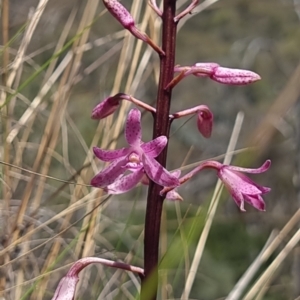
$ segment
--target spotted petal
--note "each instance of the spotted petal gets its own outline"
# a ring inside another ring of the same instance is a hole
[[[153,158],[146,155],[142,155],[142,160],[146,174],[148,175],[151,180],[160,185],[166,187],[174,187],[179,185],[179,180],[162,166]]]
[[[97,147],[93,147],[93,151],[96,157],[105,162],[112,161],[119,158],[126,156],[129,152],[129,149],[127,148],[123,148],[115,150],[102,150],[102,149]]]
[[[115,160],[107,167],[95,176],[91,181],[91,185],[95,187],[102,188],[107,186],[113,183],[120,175],[124,173],[125,170],[124,167],[126,163],[126,158],[122,157]]]
[[[239,191],[240,193],[249,195],[252,194],[261,194],[262,192],[256,184],[249,178],[242,174],[230,170],[225,167],[224,167],[220,169],[219,174],[218,174],[220,178],[224,183],[229,190],[235,189]]]
[[[249,173],[256,174],[262,173],[266,171],[270,168],[271,164],[271,160],[266,160],[262,166],[258,168],[245,168],[234,166],[224,166],[228,169],[233,171]]]
[[[166,136],[160,136],[151,141],[148,142],[141,145],[141,147],[146,155],[150,156],[151,157],[157,157],[165,147],[168,141]]]
[[[141,139],[141,114],[139,110],[137,109],[132,109],[129,113],[127,118],[125,132],[125,137],[129,145],[136,145],[140,143]]]
[[[73,276],[67,276],[67,275],[61,279],[58,285],[55,293],[52,299],[53,300],[73,300],[74,298],[76,288],[77,282],[78,284],[79,278],[77,274]]]
[[[256,196],[250,195],[244,195],[244,197],[245,201],[249,203],[251,205],[257,209],[261,211],[265,211],[265,204],[263,198],[262,199],[261,195],[254,195]]]
[[[249,186],[253,186],[260,191],[260,193],[264,194],[270,192],[271,190],[271,188],[262,186],[257,184],[248,177],[245,174],[233,171],[229,171],[236,174],[236,176],[238,176],[243,183],[241,183],[243,186],[242,191],[243,193],[243,188],[247,188]]]
[[[143,168],[140,169],[135,171],[127,175],[123,176],[118,179],[113,183],[106,187],[105,190],[110,194],[119,194],[124,193],[130,190],[136,186],[139,183],[143,176],[144,172]]]
[[[233,199],[237,205],[240,209],[241,211],[245,211],[244,206],[244,197],[243,195],[236,186],[230,186],[225,184],[225,185],[228,189]]]

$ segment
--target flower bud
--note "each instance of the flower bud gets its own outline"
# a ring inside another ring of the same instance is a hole
[[[134,26],[135,23],[133,18],[127,9],[119,2],[115,0],[103,0],[103,2],[108,11],[119,21],[124,28],[129,29],[133,26]]]
[[[218,82],[223,84],[238,85],[244,85],[252,83],[261,79],[261,77],[257,74],[251,71],[247,70],[240,69],[236,69],[221,67],[217,67],[214,71],[210,78]]]
[[[113,97],[109,97],[104,100],[95,107],[92,112],[92,119],[102,119],[112,114],[116,111],[119,106],[119,104],[120,98],[115,96]]]
[[[213,124],[213,115],[209,109],[207,110],[202,110],[198,112],[197,117],[197,126],[199,131],[205,138],[209,138],[211,136]]]

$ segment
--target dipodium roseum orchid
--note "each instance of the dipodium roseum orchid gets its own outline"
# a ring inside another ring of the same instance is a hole
[[[155,159],[161,152],[167,144],[167,138],[164,136],[160,136],[149,142],[145,143],[141,142],[141,112],[137,109],[132,109],[128,115],[125,128],[125,137],[130,147],[116,150],[103,150],[94,146],[94,153],[96,157],[105,162],[112,162],[108,166],[94,177],[91,181],[91,185],[101,188],[105,188],[108,192],[116,194],[122,193],[129,190],[139,183],[145,173],[154,182],[162,186],[171,187],[175,187],[179,185],[179,181],[177,177],[173,175],[160,165]],[[130,171],[130,174],[125,174],[126,171]]]
[[[261,167],[254,169],[238,167],[229,165],[225,165],[216,161],[206,161],[202,163],[179,180],[180,184],[184,183],[190,179],[199,172],[206,168],[211,168],[217,170],[218,176],[225,186],[231,195],[235,202],[239,207],[241,211],[245,211],[244,206],[245,201],[257,209],[265,212],[265,204],[262,195],[270,192],[270,188],[258,185],[245,175],[242,173],[248,173],[257,174],[262,173],[268,170],[271,164],[271,160],[267,160]],[[166,187],[159,193],[162,195],[169,193],[174,189],[172,188]]]
[[[240,207],[241,211],[245,211],[244,206],[244,201],[247,202],[258,210],[265,211],[265,204],[262,195],[270,192],[270,188],[258,185],[245,175],[241,172],[248,173],[257,174],[262,173],[268,170],[271,164],[271,160],[267,160],[262,166],[256,169],[245,168],[227,165],[223,165],[218,172],[218,176],[222,181],[230,193],[237,205]]]

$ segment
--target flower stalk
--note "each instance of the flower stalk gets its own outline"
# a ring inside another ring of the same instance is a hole
[[[162,11],[158,6],[155,0],[149,0],[149,4],[162,20],[162,44],[161,48],[135,26],[135,21],[127,9],[118,0],[102,0],[108,10],[119,22],[126,29],[135,37],[144,41],[156,51],[160,59],[160,74],[155,108],[127,94],[120,93],[107,97],[95,107],[92,113],[92,119],[103,119],[116,112],[123,100],[127,101],[151,113],[154,119],[153,130],[153,140],[146,142],[142,141],[141,111],[136,108],[131,109],[128,115],[125,126],[125,136],[128,146],[120,149],[109,150],[93,147],[94,154],[99,160],[110,163],[91,179],[91,185],[101,189],[110,194],[120,194],[125,193],[141,183],[148,186],[148,191],[144,235],[144,269],[124,264],[96,258],[82,259],[75,263],[59,284],[53,299],[62,300],[69,300],[73,299],[79,272],[87,265],[91,263],[101,263],[107,266],[119,268],[138,273],[141,279],[141,300],[156,300],[158,284],[159,251],[160,231],[163,203],[165,199],[176,201],[184,200],[177,191],[181,185],[206,168],[214,169],[241,211],[245,211],[244,204],[246,202],[261,211],[265,211],[265,204],[262,196],[270,191],[270,188],[258,185],[243,173],[258,174],[267,171],[271,163],[268,159],[261,167],[254,169],[225,165],[216,161],[204,161],[191,171],[182,177],[180,170],[169,172],[166,168],[169,135],[172,122],[179,118],[194,114],[197,116],[197,124],[198,130],[204,138],[210,138],[215,117],[207,105],[199,105],[174,113],[170,113],[170,107],[173,88],[187,76],[191,75],[202,78],[208,78],[222,84],[233,85],[246,85],[260,80],[260,76],[253,71],[223,67],[214,62],[202,62],[189,66],[175,65],[175,54],[177,25],[181,18],[192,12],[197,5],[199,0],[192,0],[187,8],[176,16],[176,0],[164,0]]]
[[[173,77],[175,62],[176,28],[176,24],[174,20],[176,12],[176,0],[164,0],[162,20],[162,49],[166,55],[160,57],[160,74],[157,98],[156,112],[153,129],[153,138],[163,135],[169,138],[170,127],[171,121],[169,117],[172,89],[165,89],[168,83],[172,81]],[[164,197],[160,195],[161,186],[150,182],[148,193],[145,222],[144,251],[144,273],[145,277],[142,281],[141,292],[141,300],[155,300],[157,291],[158,281],[159,244],[161,217]],[[157,158],[157,160],[162,166],[166,167],[167,149],[167,145]],[[147,285],[151,285],[151,289],[147,289]]]

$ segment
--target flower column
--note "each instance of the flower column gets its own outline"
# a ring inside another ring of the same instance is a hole
[[[155,118],[153,132],[153,138],[163,135],[169,137],[170,121],[169,115],[172,89],[166,89],[167,85],[171,82],[173,78],[175,61],[176,27],[176,22],[174,21],[176,10],[176,0],[164,0],[162,19],[163,20],[162,37],[162,49],[166,55],[160,55],[160,75],[157,99],[156,113]],[[164,197],[160,196],[161,187],[151,181],[148,192],[146,215],[145,222],[144,251],[144,267],[145,277],[142,283],[141,296],[141,300],[155,300],[158,282],[158,270],[157,268],[159,256],[159,241],[161,218],[162,209]],[[167,146],[158,157],[157,160],[162,166],[166,167]]]

